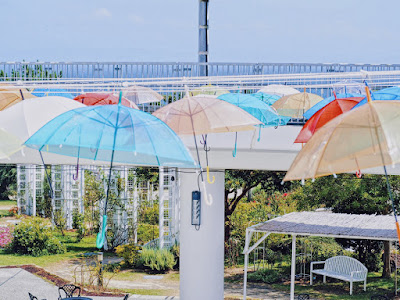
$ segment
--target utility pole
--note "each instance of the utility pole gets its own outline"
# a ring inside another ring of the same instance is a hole
[[[199,0],[199,39],[198,62],[200,63],[199,68],[199,76],[208,76],[208,8],[209,0]]]

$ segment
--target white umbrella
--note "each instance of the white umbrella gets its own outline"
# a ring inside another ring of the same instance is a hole
[[[153,102],[158,102],[162,100],[163,100],[163,96],[158,93],[150,88],[146,87],[138,86],[130,86],[123,92],[123,96],[129,100],[136,104],[141,104]]]
[[[300,91],[291,87],[292,86],[282,85],[272,84],[262,88],[257,92],[260,92],[265,93],[273,95],[277,95],[281,97],[294,94],[300,93]]]

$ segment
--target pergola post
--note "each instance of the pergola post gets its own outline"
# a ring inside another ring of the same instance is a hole
[[[296,235],[292,235],[292,249],[291,268],[291,277],[290,296],[290,300],[294,300],[295,282],[295,276],[296,258]]]

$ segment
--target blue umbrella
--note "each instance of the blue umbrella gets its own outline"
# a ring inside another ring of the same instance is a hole
[[[258,92],[250,95],[253,96],[269,105],[271,105],[281,98],[280,96],[276,95],[274,95],[262,92]]]
[[[336,99],[350,98],[353,97],[364,97],[364,95],[352,93],[343,93],[328,97],[319,102],[306,111],[303,115],[305,119],[309,119],[318,111]]]
[[[279,126],[286,125],[291,118],[286,116],[281,116],[268,105],[264,102],[251,95],[247,94],[237,93],[228,93],[228,94],[219,95],[218,99],[226,101],[239,107],[247,112],[262,122],[264,124],[256,126],[262,127]],[[236,154],[236,146],[237,136],[236,134],[235,145],[235,149],[233,153],[234,157]],[[259,136],[258,140],[260,140],[260,130],[259,132]]]
[[[187,149],[177,135],[163,122],[157,118],[145,112],[120,105],[89,106],[76,109],[61,114],[42,127],[25,142],[26,146],[39,150],[78,158],[82,157],[89,159],[110,162],[110,169],[108,181],[108,187],[111,179],[111,170],[114,162],[125,163],[137,165],[177,167],[184,168],[193,168],[197,166]],[[102,229],[97,236],[97,247],[101,248],[104,243],[107,220],[107,204],[109,197],[109,187],[106,198]]]
[[[71,93],[64,89],[53,89],[39,88],[35,88],[31,94],[38,97],[51,96],[58,96],[65,97],[71,99],[75,98],[74,97]]]
[[[395,87],[386,88],[372,93],[371,96],[371,100],[400,100],[400,87],[395,86]],[[352,108],[355,109],[368,102],[367,98],[365,98]]]

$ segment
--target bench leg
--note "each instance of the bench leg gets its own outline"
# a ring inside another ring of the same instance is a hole
[[[323,283],[326,283],[326,276],[324,274],[323,279]]]
[[[365,278],[364,285],[364,291],[366,291],[366,282],[367,280]]]
[[[313,283],[313,275],[311,270],[310,272],[310,285],[314,284]]]
[[[350,295],[352,295],[353,283],[354,282],[350,281]]]

